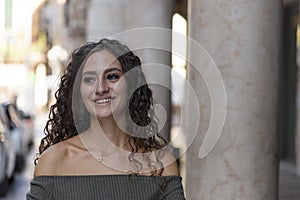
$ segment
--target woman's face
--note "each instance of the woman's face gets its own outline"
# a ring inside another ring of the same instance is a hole
[[[93,53],[89,56],[84,66],[82,74],[81,85],[80,89],[82,98],[85,105],[88,111],[92,116],[96,116],[99,120],[108,118],[115,116],[117,116],[124,112],[128,100],[127,87],[125,79],[123,75],[122,68],[121,64],[116,57],[106,50],[101,50]]]

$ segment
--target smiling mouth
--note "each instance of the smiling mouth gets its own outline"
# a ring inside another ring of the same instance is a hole
[[[111,102],[112,100],[112,98],[102,98],[104,99],[99,99],[95,100],[95,104],[96,103],[101,105],[102,104],[107,104]]]

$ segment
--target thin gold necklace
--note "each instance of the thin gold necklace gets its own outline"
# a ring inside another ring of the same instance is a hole
[[[108,153],[105,154],[100,151],[100,154],[97,158],[96,156],[96,160],[99,162],[102,162],[104,157],[106,157],[114,153],[117,148],[122,148],[126,146],[126,145],[130,143],[128,142],[127,142],[121,146],[116,148],[115,145],[112,151]]]

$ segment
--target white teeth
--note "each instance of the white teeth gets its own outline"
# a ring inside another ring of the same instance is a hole
[[[95,102],[98,103],[102,104],[110,102],[112,100],[109,98],[105,98],[107,99],[100,99]]]

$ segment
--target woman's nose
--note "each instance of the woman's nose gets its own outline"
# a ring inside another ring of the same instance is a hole
[[[109,88],[106,80],[102,78],[100,78],[98,84],[96,91],[97,93],[101,94],[105,93],[109,91]]]

